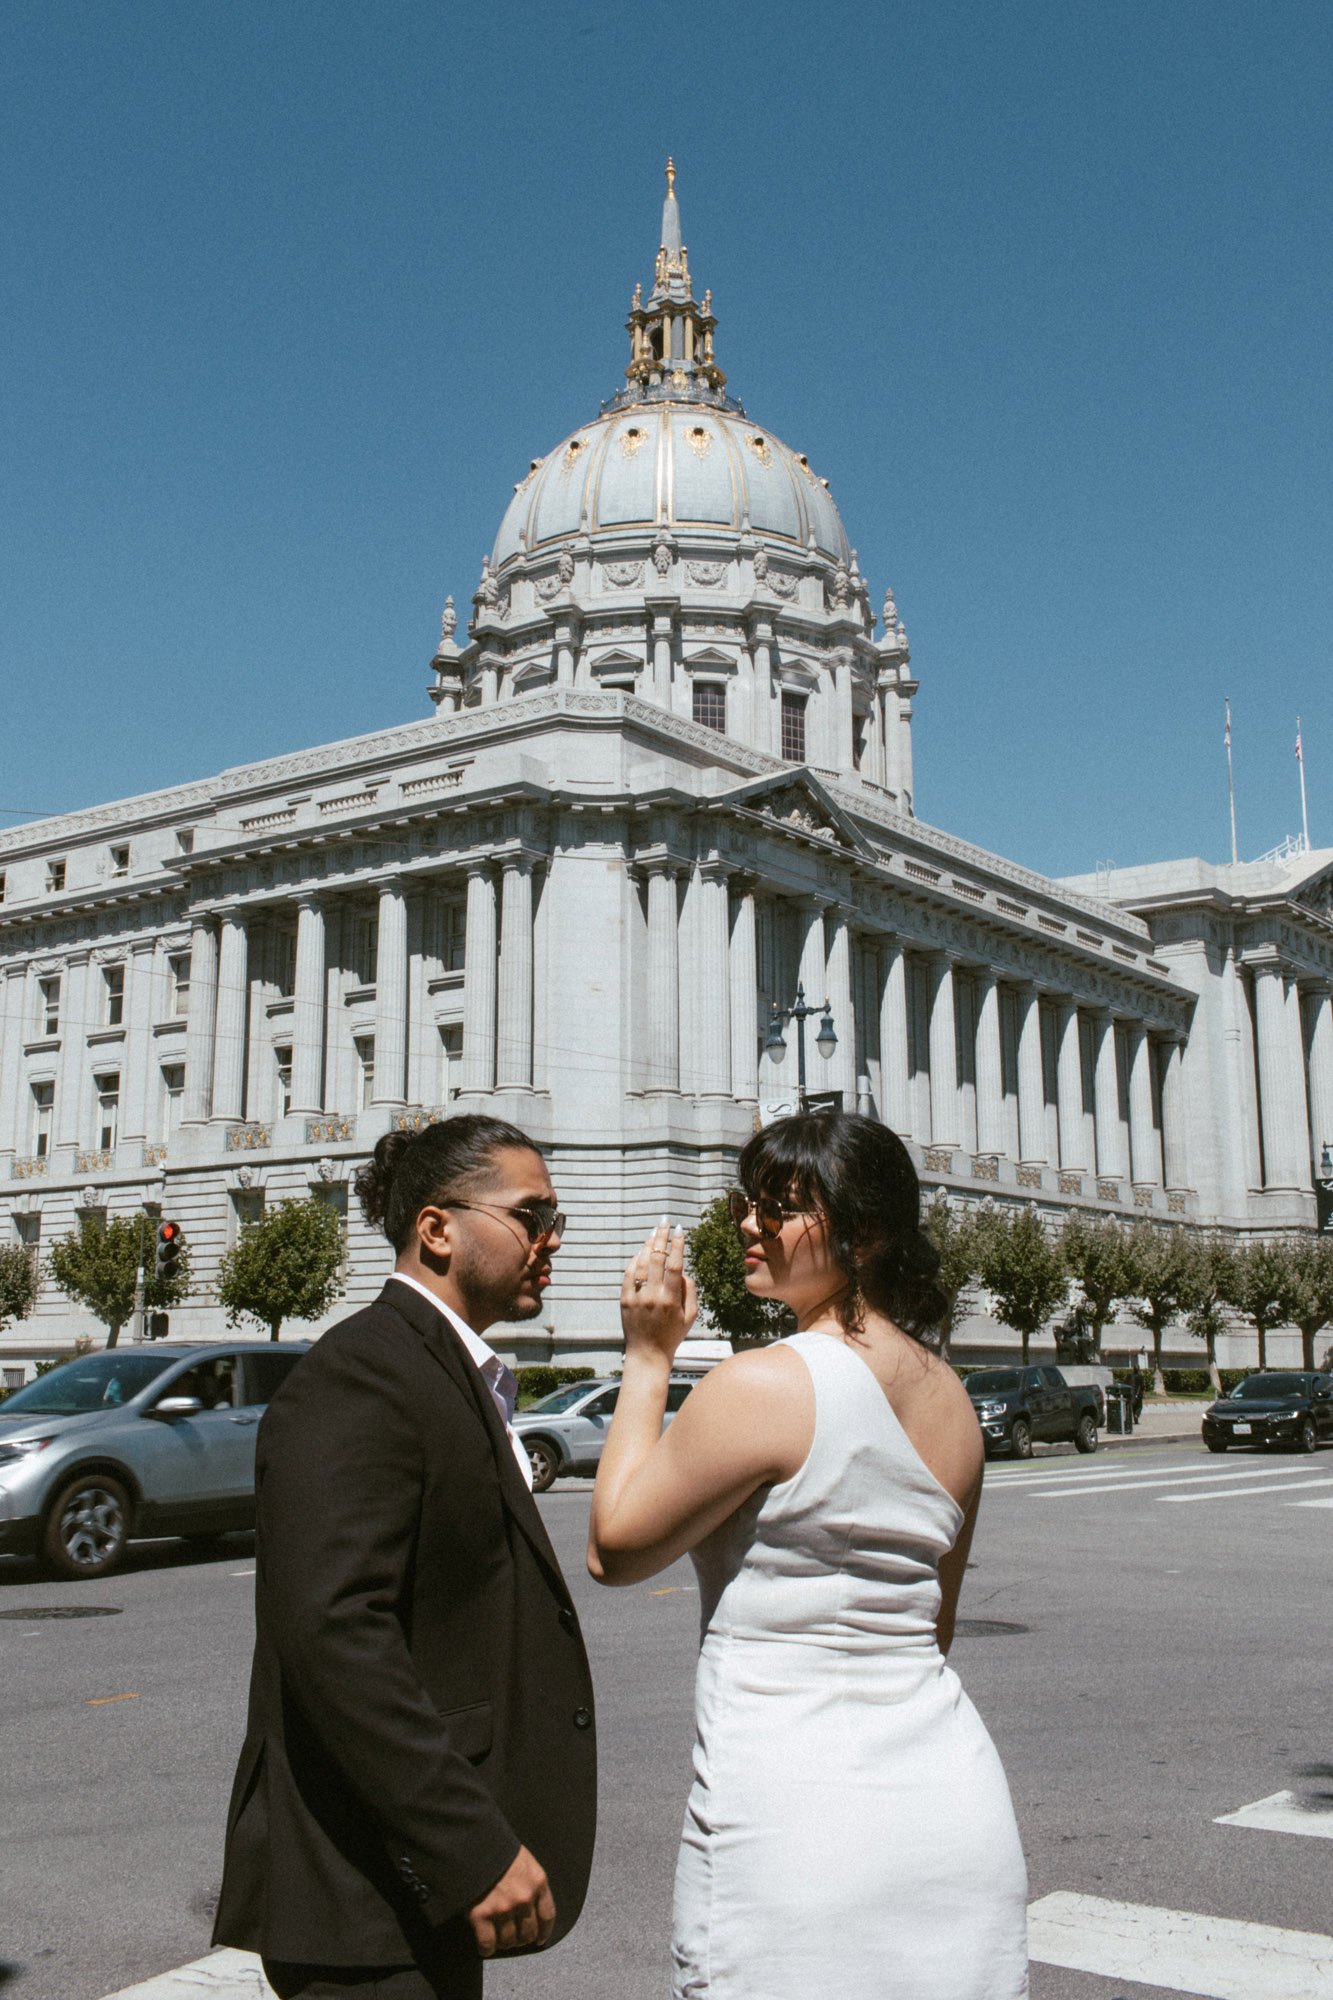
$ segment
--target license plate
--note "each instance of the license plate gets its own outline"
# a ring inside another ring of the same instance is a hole
[[[1243,1423],[1239,1422],[1234,1425],[1234,1435],[1239,1436],[1248,1436],[1252,1434],[1252,1426],[1248,1423]]]

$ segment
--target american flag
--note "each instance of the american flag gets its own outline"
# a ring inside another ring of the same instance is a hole
[[[1225,704],[1225,718],[1224,747],[1229,751],[1231,747],[1231,722],[1229,700]]]
[[[1297,762],[1303,765],[1303,755],[1301,731],[1301,722],[1298,715],[1296,726],[1295,755]]]

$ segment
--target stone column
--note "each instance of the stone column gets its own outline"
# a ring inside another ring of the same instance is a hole
[[[670,708],[672,688],[673,620],[670,610],[649,606],[651,615],[652,667],[650,698],[663,707]]]
[[[977,1150],[979,1154],[999,1154],[1006,1150],[1006,1127],[1003,1087],[999,994],[993,970],[983,966],[975,976],[976,1009],[975,1067],[976,1077]]]
[[[465,944],[463,1042],[461,1089],[465,1092],[488,1092],[494,1088],[496,1048],[497,930],[496,892],[493,873],[485,863],[475,862],[468,867]]]
[[[1264,1157],[1264,1187],[1290,1189],[1299,1185],[1295,1157],[1296,1122],[1292,1100],[1294,1071],[1288,1048],[1288,1019],[1283,972],[1279,965],[1274,963],[1257,965],[1254,973],[1261,1125]]]
[[[1290,1076],[1289,1091],[1292,1131],[1291,1148],[1296,1187],[1306,1192],[1312,1191],[1310,1110],[1307,1080],[1305,1047],[1300,989],[1293,977],[1287,984],[1285,993],[1286,1041]]]
[[[930,959],[929,1028],[931,1142],[936,1145],[955,1146],[959,1143],[959,1113],[954,980],[952,961],[943,953]]]
[[[1041,1041],[1041,1022],[1039,996],[1034,986],[1029,984],[1018,989],[1018,1042],[1017,1053],[1020,1153],[1023,1163],[1043,1164],[1047,1157],[1044,1070]]]
[[[1165,1184],[1168,1189],[1184,1189],[1190,1186],[1186,1117],[1183,1095],[1183,1043],[1173,1037],[1162,1045],[1162,1126]]]
[[[1096,1161],[1096,1173],[1107,1178],[1123,1178],[1126,1171],[1121,1132],[1115,1025],[1114,1019],[1108,1010],[1101,1010],[1095,1018],[1094,1028],[1096,1048],[1094,1072]]]
[[[731,1014],[731,1089],[734,1097],[744,1100],[758,1100],[758,1036],[756,918],[754,893],[749,887],[742,887],[737,895],[730,939],[729,987]]]
[[[727,871],[711,860],[701,866],[696,891],[698,899],[696,938],[697,964],[690,968],[695,990],[693,1019],[698,1045],[694,1052],[694,1069],[700,1094],[712,1096],[731,1095],[731,996]]]
[[[883,947],[883,979],[880,1008],[881,1117],[899,1137],[910,1137],[912,1129],[907,998],[907,960],[897,942],[887,941]]]
[[[1071,1000],[1062,997],[1057,1003],[1057,1090],[1060,1167],[1072,1171],[1086,1171],[1091,1164],[1085,1156],[1083,1091],[1079,1011]]]
[[[248,943],[246,918],[238,912],[227,912],[221,921],[211,1114],[214,1120],[239,1121],[244,1113],[245,1052],[248,1003]]]
[[[856,1109],[856,1021],[852,986],[851,941],[846,912],[840,909],[833,912],[827,960],[826,987],[838,1044],[827,1065],[810,1045],[816,1070],[810,1074],[810,1086],[816,1090],[823,1087],[816,1079],[818,1070],[825,1071],[827,1089],[842,1091],[843,1109],[850,1111]]]
[[[131,945],[127,969],[125,1012],[126,1037],[122,1079],[122,1134],[126,1141],[145,1142],[149,1131],[149,1084],[152,1067],[154,1008],[155,940],[142,938]],[[0,1143],[3,1136],[3,1123],[0,1119]]]
[[[53,1146],[74,1147],[84,1143],[83,1120],[84,1115],[86,1036],[91,1004],[89,989],[89,954],[85,951],[65,959],[61,967],[60,1044],[52,1138]]]
[[[408,995],[408,967],[407,902],[398,879],[377,880],[378,897],[373,1104],[378,1107],[400,1107],[405,1103]]]
[[[0,1155],[20,1151],[18,1127],[18,1092],[22,1072],[21,1051],[26,1035],[25,1009],[26,981],[24,972],[12,968],[0,976]]]
[[[533,946],[532,899],[532,859],[525,855],[509,856],[503,861],[500,929],[496,1090],[531,1090],[532,1075]]]
[[[1150,1044],[1144,1025],[1134,1022],[1129,1027],[1130,1074],[1129,1078],[1131,1177],[1135,1183],[1156,1186],[1162,1185],[1162,1168],[1153,1119],[1153,1112]]]
[[[1314,989],[1310,999],[1309,1071],[1312,1157],[1318,1162],[1325,1144],[1333,1148],[1333,987],[1324,985]],[[0,1141],[5,1129],[0,1125]]]
[[[850,648],[839,647],[834,656],[834,714],[831,747],[833,751],[830,761],[833,770],[850,775],[854,769],[853,743],[854,729],[852,682],[852,654]],[[853,1101],[848,1098],[848,1109]]]
[[[325,971],[325,934],[323,909],[317,897],[307,894],[298,899],[294,990],[292,1023],[293,1043],[290,1115],[316,1115],[323,1110]]]
[[[648,879],[648,1089],[652,1091],[675,1091],[679,1084],[679,1003],[678,916],[675,868],[663,861],[651,863]]]
[[[218,954],[217,936],[210,921],[200,915],[191,919],[190,982],[186,1035],[184,1094],[181,1123],[185,1125],[205,1123],[210,1112]]]

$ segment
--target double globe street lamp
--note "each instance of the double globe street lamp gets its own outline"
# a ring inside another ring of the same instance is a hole
[[[821,1006],[806,1003],[803,984],[798,983],[794,1005],[784,1010],[773,1002],[764,1049],[775,1065],[781,1064],[786,1052],[785,1028],[789,1020],[797,1023],[798,1101],[801,1111],[807,1110],[805,1022],[816,1015],[822,1015],[814,1045],[825,1062],[830,1059],[838,1044],[828,998]]]

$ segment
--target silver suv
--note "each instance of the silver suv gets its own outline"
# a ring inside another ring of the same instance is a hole
[[[619,1380],[602,1379],[566,1385],[516,1415],[513,1427],[527,1450],[532,1467],[534,1491],[546,1491],[558,1475],[595,1474],[619,1392]],[[695,1385],[696,1377],[673,1377],[669,1383],[664,1428]]]
[[[37,1554],[58,1575],[79,1579],[106,1576],[123,1562],[130,1539],[152,1536],[205,1537],[253,1525],[256,1429],[265,1406],[310,1343],[294,1342],[277,1347],[245,1344],[135,1347],[98,1352],[64,1363],[0,1402],[0,1553]]]

